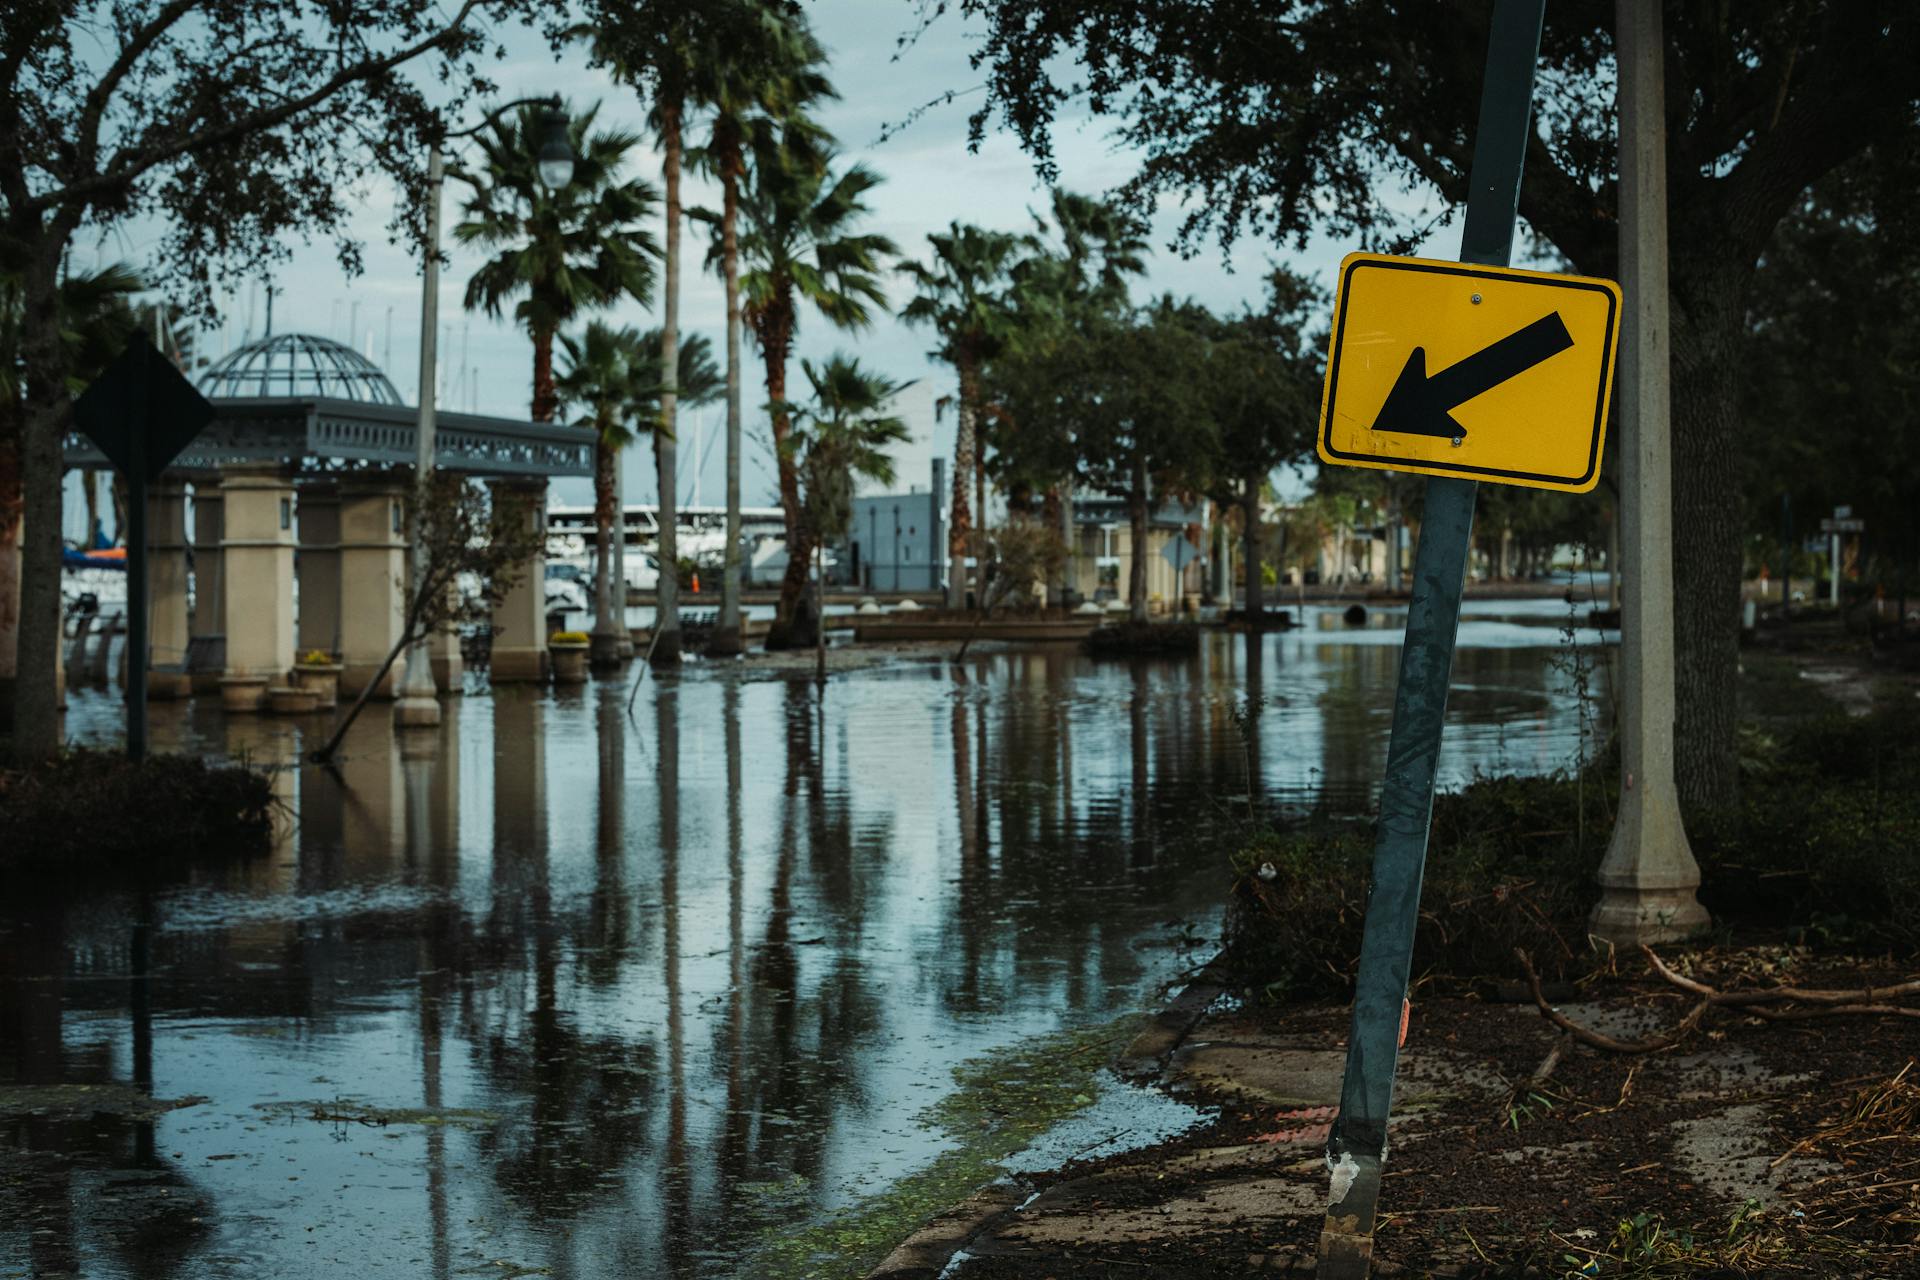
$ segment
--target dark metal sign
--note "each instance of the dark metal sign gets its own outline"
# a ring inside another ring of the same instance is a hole
[[[1331,1186],[1316,1270],[1319,1280],[1364,1280],[1370,1269],[1389,1118],[1430,826],[1436,771],[1459,618],[1477,488],[1476,480],[1435,473],[1428,480],[1399,676],[1339,1110],[1327,1149]],[[1495,0],[1460,260],[1503,268],[1510,260],[1523,160],[1529,140],[1531,100],[1546,0]]]
[[[129,510],[127,621],[127,749],[130,759],[142,759],[146,753],[149,649],[147,513],[147,488],[208,424],[214,412],[211,404],[144,335],[136,331],[123,352],[74,403],[74,418],[79,430],[95,443],[129,483]]]

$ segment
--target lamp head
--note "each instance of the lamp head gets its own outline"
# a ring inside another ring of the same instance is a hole
[[[575,168],[575,156],[570,144],[568,119],[557,98],[541,110],[541,140],[536,156],[537,169],[541,183],[550,190],[561,190],[571,182]]]

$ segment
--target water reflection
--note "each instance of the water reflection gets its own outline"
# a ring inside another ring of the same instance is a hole
[[[559,697],[519,689],[451,701],[441,730],[395,743],[377,714],[353,733],[339,771],[287,767],[274,777],[292,818],[269,856],[148,897],[104,890],[0,908],[0,1268],[40,1275],[262,1275],[351,1268],[359,1274],[754,1275],[756,1249],[924,1164],[935,1141],[914,1118],[947,1087],[952,1064],[1024,1037],[1133,1010],[1191,957],[1181,939],[1217,919],[1222,848],[1204,835],[1246,805],[1248,773],[1271,808],[1364,807],[1382,766],[1396,653],[1390,613],[1362,630],[1318,623],[1271,637],[1216,636],[1192,663],[1095,665],[1066,651],[985,651],[967,665],[905,664],[838,679],[822,700],[810,683],[699,669],[643,683],[630,716],[623,684],[595,684]],[[1443,757],[1453,783],[1480,767],[1554,768],[1574,753],[1578,727],[1550,604],[1467,621]],[[292,762],[315,723],[225,717],[204,703],[155,708],[161,746]],[[104,740],[115,730],[110,698],[81,692],[72,713],[76,735]],[[77,1084],[93,1088],[83,1116],[54,1105]],[[1254,710],[1245,744],[1232,712]],[[163,1112],[142,1101],[205,1100]]]

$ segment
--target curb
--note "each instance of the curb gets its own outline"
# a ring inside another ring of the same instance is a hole
[[[1010,1185],[996,1184],[980,1191],[920,1228],[868,1274],[868,1280],[934,1280],[943,1273],[953,1257],[977,1236],[1010,1214],[1027,1198]]]
[[[1136,1083],[1161,1075],[1170,1059],[1214,1000],[1229,989],[1221,953],[1207,962],[1191,982],[1161,1010],[1129,1044],[1115,1063],[1115,1070],[1124,1077]]]

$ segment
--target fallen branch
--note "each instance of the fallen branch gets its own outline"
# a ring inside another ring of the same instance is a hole
[[[1626,1040],[1613,1037],[1584,1026],[1567,1017],[1549,1003],[1542,992],[1539,976],[1525,950],[1517,949],[1515,953],[1523,966],[1534,1001],[1544,1017],[1580,1042],[1608,1052],[1634,1054],[1655,1052],[1673,1046],[1696,1028],[1712,1004],[1711,1000],[1701,1000],[1671,1032],[1641,1040]]]
[[[1920,978],[1882,988],[1868,987],[1851,990],[1812,989],[1776,987],[1750,991],[1724,992],[1673,971],[1647,946],[1640,947],[1655,972],[1677,988],[1703,997],[1716,1006],[1741,1008],[1757,1016],[1775,1021],[1844,1014],[1920,1017],[1920,1010],[1888,1003],[1890,998],[1920,993]],[[1776,1003],[1803,1004],[1822,1007],[1806,1009],[1770,1010],[1756,1007]]]

